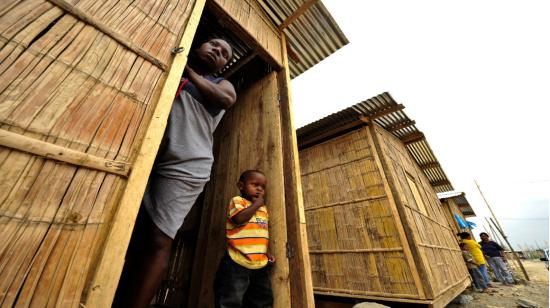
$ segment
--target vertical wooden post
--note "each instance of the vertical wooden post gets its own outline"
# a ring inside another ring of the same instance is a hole
[[[283,68],[278,74],[280,101],[283,154],[283,164],[285,172],[285,181],[284,185],[287,217],[287,233],[289,265],[292,270],[290,273],[290,280],[292,307],[314,308],[313,288],[309,255],[301,182],[301,176],[296,134],[292,112],[292,107],[290,83],[290,75],[288,63],[288,58],[286,50],[286,39],[284,33],[281,33],[281,42],[282,50]]]
[[[529,281],[530,280],[526,270],[525,269],[521,261],[517,255],[511,244],[509,242],[493,211],[491,207],[484,196],[477,181],[474,181],[485,203],[489,209],[494,219],[490,219],[493,224],[497,230],[501,235],[509,247],[513,255],[516,259],[519,264],[522,271],[527,281]]]

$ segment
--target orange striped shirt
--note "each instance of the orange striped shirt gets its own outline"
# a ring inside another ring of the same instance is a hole
[[[268,263],[267,252],[269,239],[268,226],[268,214],[266,205],[259,208],[249,221],[241,225],[236,225],[231,218],[238,214],[242,210],[252,205],[252,202],[244,198],[238,196],[232,198],[228,206],[226,226],[226,236],[229,254],[233,261],[244,267],[251,269],[256,269],[264,267]]]

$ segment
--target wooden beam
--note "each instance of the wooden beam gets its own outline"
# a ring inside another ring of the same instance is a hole
[[[419,166],[419,168],[423,170],[433,168],[440,167],[440,164],[437,162],[428,162],[430,163],[426,163]]]
[[[402,110],[405,108],[404,105],[400,104],[396,104],[398,105],[393,105],[387,108],[377,111],[374,113],[370,115],[365,116],[365,118],[369,121],[379,118],[386,115],[397,111]]]
[[[406,145],[407,144],[408,144],[420,141],[425,139],[425,137],[423,133],[419,132],[413,132],[413,133],[406,135],[399,139]]]
[[[317,2],[319,1],[317,0],[309,0],[303,4],[291,15],[285,20],[284,20],[278,28],[278,30],[282,32],[283,30],[291,24],[306,11],[313,5]]]
[[[74,165],[107,172],[127,177],[130,171],[131,164],[125,162],[112,160],[107,159],[47,142],[29,137],[2,129],[0,129],[0,145],[9,148],[29,153],[43,157],[47,159],[51,159],[67,163]]]
[[[361,120],[357,120],[328,131],[311,138],[309,138],[305,141],[299,142],[299,148],[303,148],[308,146],[313,145],[323,140],[328,138],[337,136],[346,131],[365,126],[368,124]]]
[[[409,126],[415,125],[417,123],[413,120],[409,120],[401,122],[400,122],[388,128],[387,131],[392,132],[396,131],[400,129],[405,128]]]
[[[153,165],[162,137],[164,133],[176,90],[179,84],[187,59],[188,53],[196,31],[206,0],[196,0],[182,35],[179,46],[184,47],[184,52],[176,54],[167,75],[163,86],[158,94],[158,100],[145,135],[139,148],[132,173],[128,179],[124,193],[112,220],[108,235],[104,241],[104,246],[95,266],[96,270],[87,288],[89,292],[83,296],[82,307],[110,307],[112,303],[124,264],[126,252],[151,169]]]
[[[447,180],[442,180],[438,181],[430,182],[430,185],[434,187],[436,186],[440,186],[452,184]]]
[[[301,180],[301,175],[295,126],[292,111],[290,72],[287,54],[283,49],[283,69],[278,74],[280,101],[282,138],[283,164],[285,173],[284,182],[287,228],[287,242],[290,249],[289,267],[292,269],[289,273],[290,282],[291,302],[292,307],[313,308],[315,305],[307,236]],[[281,45],[285,47],[286,37],[282,33]]]
[[[162,70],[163,71],[167,71],[167,64],[153,56],[136,44],[126,38],[127,37],[112,30],[112,28],[98,20],[84,11],[81,10],[74,5],[64,0],[48,0],[48,1],[84,22],[92,26],[113,39],[130,50],[134,52]],[[167,46],[164,48],[172,48],[177,46]]]

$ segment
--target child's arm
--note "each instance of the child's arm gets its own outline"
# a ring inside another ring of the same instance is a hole
[[[253,201],[252,205],[242,210],[230,219],[235,223],[235,224],[240,225],[250,220],[250,219],[260,207],[264,205],[264,201],[263,196],[260,196]]]
[[[236,95],[235,90],[232,84],[226,80],[222,80],[221,82],[217,83],[212,82],[206,79],[201,76],[188,66],[187,65],[185,71],[189,79],[201,93],[206,99],[204,104],[212,105],[217,108],[228,109],[235,103],[236,99]]]

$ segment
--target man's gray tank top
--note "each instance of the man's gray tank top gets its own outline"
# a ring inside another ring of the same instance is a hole
[[[210,107],[202,103],[205,99],[189,80],[175,98],[168,121],[167,127],[152,171],[158,176],[195,182],[205,182],[209,180],[213,159],[213,133],[224,114],[225,110]],[[203,76],[208,80],[218,84],[223,78],[219,77]]]

